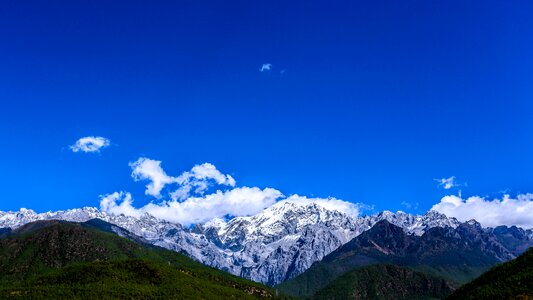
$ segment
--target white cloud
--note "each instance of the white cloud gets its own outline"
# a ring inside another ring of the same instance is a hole
[[[173,193],[173,199],[183,199],[188,196],[193,188],[195,193],[202,194],[206,191],[211,184],[212,181],[219,185],[224,185],[234,187],[236,183],[232,176],[223,174],[212,164],[208,163],[194,166],[191,171],[182,173],[176,180],[182,187]]]
[[[439,182],[439,186],[440,186],[445,189],[448,190],[455,187],[459,186],[459,184],[457,184],[455,176],[452,176],[448,178],[435,179],[435,181]]]
[[[225,191],[218,190],[214,193],[201,197],[191,197],[181,202],[174,200],[157,203],[151,203],[139,208],[134,208],[131,204],[132,202],[130,193],[115,193],[101,197],[100,209],[105,212],[116,214],[122,214],[134,216],[138,216],[144,213],[148,213],[158,218],[186,225],[205,222],[215,218],[220,218],[227,215],[236,216],[247,216],[256,214],[275,203],[282,195],[280,191],[270,188],[260,189],[256,187],[240,187]]]
[[[260,71],[260,72],[269,71],[271,70],[272,66],[273,65],[269,63],[265,63],[261,66]]]
[[[176,184],[180,186],[174,191],[169,194],[173,200],[184,200],[191,196],[191,193],[203,195],[208,188],[214,184],[234,187],[236,183],[233,176],[221,173],[213,164],[207,163],[196,165],[189,171],[184,172],[178,177],[169,176],[161,167],[161,161],[153,160],[145,157],[141,157],[136,161],[129,164],[132,169],[132,176],[135,181],[148,180],[152,181],[146,187],[145,194],[153,196],[157,198],[161,198],[161,192],[164,187],[169,184]]]
[[[102,211],[113,214],[118,214],[116,215],[122,214],[137,217],[141,215],[140,211],[132,207],[132,203],[133,201],[130,193],[124,192],[114,192],[114,193],[101,196],[100,207]],[[117,202],[121,203],[117,205]]]
[[[355,217],[359,215],[362,205],[338,199],[332,197],[326,198],[308,198],[305,196],[293,195],[282,201],[290,202],[301,205],[306,205],[314,203],[326,209],[331,210],[336,210],[341,212]]]
[[[87,153],[94,152],[99,152],[103,148],[110,146],[110,140],[106,138],[102,137],[90,136],[86,136],[88,137],[83,137],[77,140],[74,144],[68,147],[74,152],[83,152]]]
[[[154,160],[142,157],[136,161],[129,164],[132,169],[132,173],[131,175],[135,181],[148,180],[152,181],[146,185],[146,189],[145,193],[154,197],[159,198],[161,197],[161,190],[168,184],[177,182],[177,178],[169,176],[164,171],[161,167],[161,161]]]
[[[502,199],[488,200],[482,197],[474,196],[464,199],[460,197],[452,195],[443,197],[440,202],[432,207],[433,210],[446,214],[447,216],[454,217],[461,221],[466,221],[474,219],[486,227],[493,227],[501,225],[505,225],[509,226],[514,225],[526,228],[533,228],[533,194],[519,194],[514,200],[508,195],[504,195]]]

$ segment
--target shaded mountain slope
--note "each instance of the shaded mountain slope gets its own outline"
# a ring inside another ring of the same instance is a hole
[[[395,265],[372,265],[359,268],[346,273],[335,280],[330,284],[313,295],[312,299],[424,299],[443,298],[449,295],[453,292],[454,288],[450,283],[443,279],[435,277],[407,268]]]
[[[503,245],[517,256],[525,252],[528,248],[533,246],[533,241],[531,238],[533,235],[531,229],[527,230],[514,226],[509,227],[505,226],[499,226],[494,228],[488,228],[487,231],[495,236]]]
[[[0,240],[0,298],[30,298],[34,299],[45,298],[68,299],[101,297],[106,298],[134,298],[138,299],[165,298],[177,299],[190,298],[254,298],[273,297],[275,292],[261,285],[200,264],[181,254],[156,247],[136,243],[112,233],[97,228],[110,229],[103,221],[84,223],[73,223],[62,221],[41,221],[28,224],[19,228]]]
[[[456,228],[446,227],[433,227],[421,236],[409,235],[401,228],[384,220],[379,222],[373,227],[331,253],[318,263],[299,276],[278,286],[283,291],[289,294],[299,296],[309,296],[327,285],[341,275],[358,267],[374,264],[386,263],[412,267],[420,271],[454,281],[458,283],[464,283],[476,277],[497,263],[516,257],[490,234],[486,232],[476,223],[463,223]]]
[[[446,299],[533,299],[533,248],[530,248],[529,250],[514,260],[498,265],[471,282],[463,286]]]

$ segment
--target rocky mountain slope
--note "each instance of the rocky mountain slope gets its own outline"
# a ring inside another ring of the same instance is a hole
[[[94,208],[84,208],[38,214],[31,210],[24,209],[14,212],[0,212],[0,228],[16,228],[31,221],[56,219],[79,222],[83,222],[95,218],[117,225],[155,245],[186,254],[203,263],[252,280],[272,285],[291,279],[305,271],[313,264],[368,229],[381,220],[385,220],[400,227],[408,235],[420,236],[433,227],[445,227],[456,228],[461,224],[456,219],[431,211],[423,215],[413,215],[401,212],[394,213],[386,211],[372,216],[355,217],[336,211],[327,209],[317,204],[304,204],[282,201],[254,216],[234,218],[228,221],[217,219],[187,228],[177,224],[157,219],[147,214],[137,217],[105,214]],[[501,233],[502,239],[513,233]],[[521,250],[518,242],[516,252]],[[500,232],[500,229],[490,229]]]
[[[301,296],[309,296],[343,274],[356,268],[372,264],[389,263],[404,266],[411,266],[419,270],[461,283],[471,280],[495,264],[512,259],[516,256],[495,235],[483,228],[475,221],[463,223],[455,228],[449,227],[434,227],[429,229],[421,236],[407,234],[403,229],[383,219],[370,229],[337,249],[299,276],[280,285],[280,289],[292,295]],[[533,241],[529,240],[524,244],[533,245]],[[514,239],[511,244],[517,243],[518,239]]]

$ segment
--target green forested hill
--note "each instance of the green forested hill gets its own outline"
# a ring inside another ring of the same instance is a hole
[[[471,282],[463,286],[446,299],[533,299],[533,248],[530,248],[529,250],[514,260],[498,265]]]
[[[313,295],[312,299],[427,299],[444,298],[453,292],[454,288],[450,283],[443,279],[435,277],[407,268],[395,265],[383,264],[379,265],[372,265],[356,269],[341,276],[324,288]]]
[[[92,224],[82,224],[57,221],[47,221],[29,224],[0,239],[0,298],[30,299],[86,299],[91,298],[114,299],[238,299],[271,298],[276,296],[274,291],[267,287],[200,264],[178,253],[137,243],[99,229]]]

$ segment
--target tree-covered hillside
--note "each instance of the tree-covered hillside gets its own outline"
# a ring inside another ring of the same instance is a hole
[[[114,299],[238,299],[271,298],[275,297],[275,291],[260,284],[252,282],[200,264],[181,254],[174,252],[133,242],[115,234],[101,230],[105,224],[83,223],[74,223],[55,221],[47,221],[28,224],[0,239],[0,298],[30,299],[84,299],[91,298]]]
[[[471,282],[463,286],[446,299],[533,299],[533,248],[530,248],[529,250],[514,260],[498,265]]]
[[[356,269],[341,276],[330,284],[313,295],[311,299],[409,299],[440,299],[445,297],[452,293],[454,289],[453,285],[447,281],[412,269],[394,265],[384,264],[386,265],[372,265]]]

